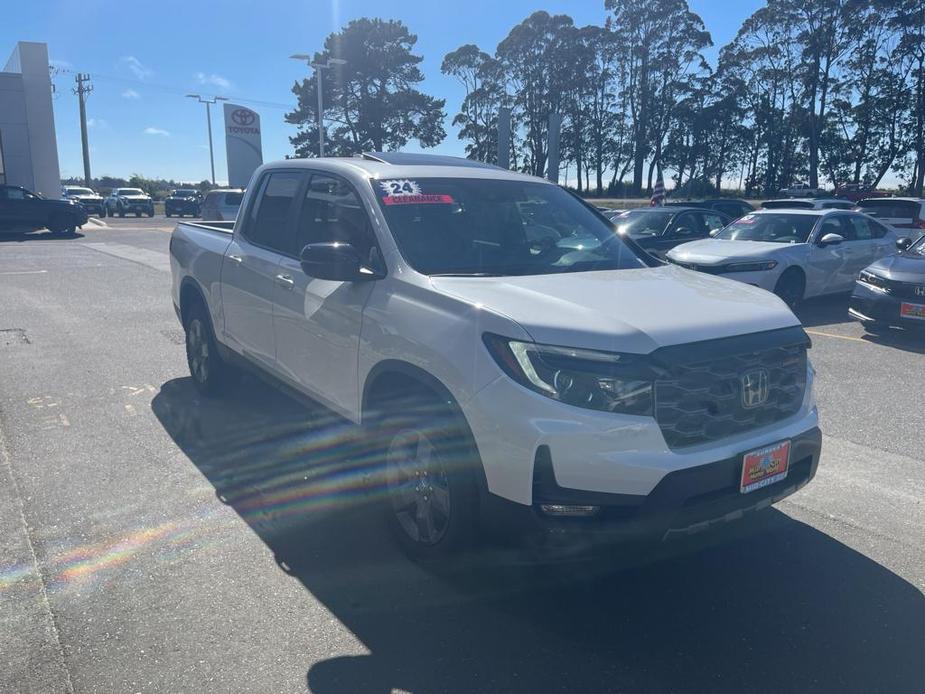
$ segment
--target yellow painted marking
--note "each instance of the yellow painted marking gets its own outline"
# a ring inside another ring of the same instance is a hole
[[[861,338],[830,333],[818,331],[810,330],[804,330],[807,334],[819,336],[828,337],[846,340],[860,342],[867,344],[870,342]]]
[[[134,396],[147,392],[152,393],[156,393],[156,388],[150,384],[143,384],[139,386],[131,385],[124,385],[120,387],[124,390],[127,391],[129,395]]]

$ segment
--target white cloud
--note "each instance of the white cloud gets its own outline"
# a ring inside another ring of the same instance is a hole
[[[170,133],[166,130],[160,128],[152,127],[148,127],[144,129],[143,133],[147,135],[170,137]]]
[[[108,129],[109,125],[107,121],[103,119],[97,118],[89,118],[87,121],[88,128],[104,129]]]
[[[224,90],[228,90],[233,86],[230,80],[220,75],[214,74],[208,74],[201,72],[197,72],[194,76],[197,82],[201,85],[208,85],[217,87]]]
[[[127,89],[122,92],[121,96],[126,99],[139,99],[141,98],[139,93],[133,89]]]
[[[153,75],[153,71],[147,67],[139,60],[133,56],[124,56],[119,60],[126,68],[134,74],[137,79],[143,80]]]

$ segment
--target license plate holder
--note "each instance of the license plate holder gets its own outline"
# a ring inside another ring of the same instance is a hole
[[[786,478],[789,471],[791,440],[778,442],[743,454],[742,468],[740,478],[740,493],[745,494],[768,486]]]

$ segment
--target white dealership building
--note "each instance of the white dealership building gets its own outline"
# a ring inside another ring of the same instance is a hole
[[[61,194],[59,165],[52,99],[52,86],[49,71],[47,44],[34,42],[19,42],[0,74],[0,184],[18,185],[42,194],[48,198],[58,198]]]

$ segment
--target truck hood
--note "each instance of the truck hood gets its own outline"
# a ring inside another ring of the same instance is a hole
[[[148,196],[128,195],[121,195],[117,197],[127,200],[132,201],[148,201],[152,199]]]
[[[68,197],[72,199],[76,199],[80,201],[100,201],[102,200],[101,196],[95,195],[73,195]]]
[[[436,290],[507,317],[525,329],[537,342],[572,347],[645,354],[659,347],[733,336],[799,325],[799,321],[780,299],[768,292],[733,281],[672,266],[662,266],[657,268],[507,277],[433,277],[430,282]]]
[[[704,239],[679,245],[667,253],[667,257],[674,261],[707,265],[727,263],[731,261],[771,259],[785,249],[790,248],[791,244],[768,242],[723,240],[719,239]]]

